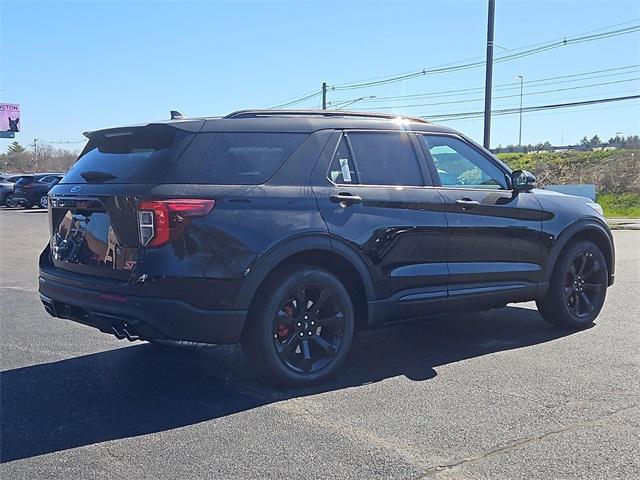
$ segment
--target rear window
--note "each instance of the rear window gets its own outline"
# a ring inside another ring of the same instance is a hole
[[[78,160],[65,176],[61,183],[88,183],[92,182],[109,183],[156,183],[161,181],[194,135],[164,124],[144,127],[110,131],[91,139]]]
[[[272,176],[297,149],[309,135],[302,133],[258,133],[236,132],[227,133],[198,134],[200,142],[194,142],[194,147],[202,141],[211,142],[206,149],[205,153],[191,164],[188,160],[178,170],[182,173],[178,175],[183,182],[231,185],[238,185],[247,184],[252,185],[264,183]],[[184,157],[191,157],[187,151]]]

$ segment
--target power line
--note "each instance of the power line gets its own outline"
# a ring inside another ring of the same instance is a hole
[[[615,30],[608,31],[590,35],[584,35],[574,38],[565,38],[561,40],[555,41],[530,49],[517,53],[508,54],[494,59],[494,63],[500,63],[526,57],[572,44],[576,44],[598,40],[633,33],[640,31],[640,25],[633,25],[633,26]],[[349,84],[345,85],[332,87],[332,90],[345,90],[365,88],[394,83],[422,76],[445,73],[464,70],[484,66],[485,61],[478,61],[469,63],[439,68],[423,69],[405,74],[395,76],[382,80]]]
[[[524,84],[530,86],[542,86],[558,84],[569,83],[628,74],[637,72],[637,70],[623,71],[619,71],[640,67],[639,64],[622,67],[618,67],[560,76],[550,77],[525,81]],[[403,95],[391,96],[379,96],[375,99],[362,101],[365,103],[382,103],[398,101],[409,99],[446,97],[451,96],[459,96],[462,94],[470,94],[484,90],[484,87],[471,87],[469,88]],[[494,91],[502,91],[519,89],[520,82],[513,82],[495,85]],[[333,104],[340,103],[344,100],[337,100],[330,103]],[[603,72],[616,72],[602,75],[595,75]],[[582,77],[576,79],[575,77]]]
[[[317,91],[313,93],[299,98],[295,98],[292,100],[288,102],[277,105],[275,105],[268,108],[277,109],[278,109],[291,106],[296,104],[301,103],[307,100],[315,97],[321,95],[321,91]]]
[[[346,82],[334,85],[334,87],[345,86],[357,82],[365,82],[386,79],[399,75],[404,75],[414,72],[412,71],[405,71],[394,74],[374,77],[367,78],[358,81]],[[575,34],[576,35],[586,35],[621,26],[640,21],[640,19],[634,19],[623,22]],[[515,48],[509,49],[511,53],[540,46],[545,45],[552,41],[563,41],[566,37],[556,38],[556,39]],[[480,56],[472,57],[437,65],[437,66],[431,68],[439,68],[480,59],[485,59],[484,55]]]
[[[554,104],[532,106],[523,108],[522,112],[531,112],[554,109],[566,108],[597,104],[640,99],[640,95],[630,95],[632,96],[613,97],[576,102],[569,102]],[[484,115],[484,111],[475,111],[471,112],[465,112],[431,115],[422,117],[432,120],[442,120],[470,118],[479,118]],[[507,108],[505,109],[492,110],[491,115],[506,115],[519,113],[521,108]]]
[[[566,37],[549,42],[543,42],[513,49],[510,54],[499,57],[493,60],[497,63],[516,59],[539,53],[571,44],[576,44],[608,38],[633,33],[640,31],[640,25],[635,25],[628,27],[612,30],[605,30],[639,21],[635,19],[574,35],[577,38],[570,38]],[[483,57],[473,57],[473,58],[456,61],[434,67],[428,69],[424,68],[418,71],[411,71],[363,80],[355,82],[338,84],[329,87],[332,91],[367,87],[399,82],[408,79],[433,74],[451,72],[483,66],[485,62],[481,61],[466,63],[462,63],[467,61]],[[314,90],[269,106],[268,108],[282,108],[298,104],[322,94],[320,90]]]
[[[479,102],[484,100],[484,98],[473,98],[475,99],[458,100],[442,102],[415,104],[403,105],[385,106],[364,108],[360,109],[366,111],[379,110],[383,110],[409,108],[428,106],[444,105]],[[623,83],[640,80],[640,77],[607,82],[603,82],[591,84],[546,90],[541,91],[524,93],[523,96],[537,95],[572,90]],[[500,99],[517,97],[521,94],[513,94],[509,95],[497,96],[493,99]]]

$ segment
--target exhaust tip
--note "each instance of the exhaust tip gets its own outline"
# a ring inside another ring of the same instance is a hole
[[[115,337],[120,340],[127,338],[126,335],[115,326],[112,326],[111,329]]]
[[[136,341],[142,338],[135,332],[131,326],[127,324],[122,325],[112,325],[111,329],[116,338],[120,340],[126,339],[132,342]]]

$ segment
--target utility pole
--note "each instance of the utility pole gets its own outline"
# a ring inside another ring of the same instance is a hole
[[[493,60],[494,32],[495,0],[488,0],[488,15],[487,38],[486,67],[485,90],[484,124],[484,140],[483,144],[486,149],[490,148],[491,113],[492,78]]]
[[[522,145],[522,125],[523,103],[523,75],[518,75],[517,77],[518,79],[519,77],[521,86],[520,91],[520,97],[519,128],[519,137],[518,146],[521,147]]]
[[[33,142],[34,154],[34,165],[36,172],[38,167],[37,156],[37,139],[34,138]]]
[[[326,104],[327,86],[326,82],[323,82],[322,85],[322,109],[325,110],[326,110]]]

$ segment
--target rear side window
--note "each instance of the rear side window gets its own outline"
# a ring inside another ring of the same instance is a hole
[[[423,186],[423,180],[417,157],[410,138],[407,133],[385,132],[349,132],[348,137],[352,147],[360,183],[366,185]]]
[[[112,183],[157,183],[162,181],[172,165],[192,138],[193,134],[165,125],[152,125],[118,130],[98,135],[90,140],[78,160],[65,176],[61,183],[82,183],[89,182]]]
[[[186,180],[195,183],[201,183],[235,185],[247,184],[252,185],[265,183],[297,149],[309,135],[304,133],[248,133],[236,132],[234,133],[221,133],[211,134],[214,139],[199,163]]]
[[[345,137],[344,135],[340,141],[333,158],[329,174],[329,179],[336,184],[353,184],[357,183],[357,176],[355,170],[351,153]]]

